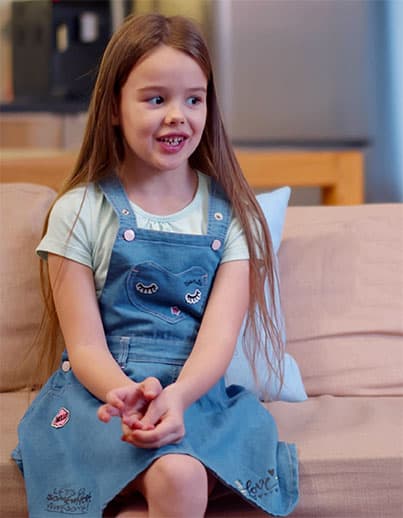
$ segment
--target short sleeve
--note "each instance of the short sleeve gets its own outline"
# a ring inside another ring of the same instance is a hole
[[[221,263],[238,260],[249,260],[249,252],[247,243],[244,231],[238,219],[234,216],[233,216],[228,228],[224,249],[222,258]]]
[[[68,192],[58,199],[51,211],[48,224],[47,232],[39,244],[36,250],[38,254],[42,259],[47,260],[48,253],[59,255],[83,264],[92,268],[92,244],[90,224],[92,220],[91,215],[89,196],[89,190],[84,187],[79,187]]]

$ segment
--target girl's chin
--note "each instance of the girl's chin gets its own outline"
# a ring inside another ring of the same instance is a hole
[[[167,171],[178,170],[182,168],[185,170],[187,169],[188,163],[190,156],[182,153],[181,155],[174,155],[176,156],[170,155],[166,156],[166,155],[159,156],[154,160],[150,164],[151,167],[156,167],[160,171]]]
[[[187,170],[189,158],[193,152],[193,149],[191,153],[182,151],[177,153],[151,152],[149,155],[142,158],[132,153],[127,155],[124,161],[126,167],[130,170],[137,171],[142,170],[146,173],[150,174],[154,173],[159,173],[167,171],[172,171]]]
[[[186,172],[188,169],[188,159],[172,161],[174,160],[157,160],[150,162],[144,162],[140,164],[138,163],[132,166],[132,171],[137,171],[141,170],[148,175],[159,174],[167,172]]]

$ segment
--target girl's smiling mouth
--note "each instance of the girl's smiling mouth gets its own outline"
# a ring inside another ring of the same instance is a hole
[[[162,146],[165,150],[173,151],[174,150],[176,151],[180,149],[184,146],[184,144],[188,137],[185,135],[165,135],[167,136],[158,137],[157,140]]]

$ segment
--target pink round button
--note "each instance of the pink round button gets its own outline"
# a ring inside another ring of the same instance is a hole
[[[135,238],[135,234],[134,230],[130,229],[126,229],[128,230],[125,230],[123,236],[125,240],[129,242],[134,240]]]
[[[216,239],[212,242],[211,247],[214,251],[216,251],[220,249],[222,244],[220,240]]]

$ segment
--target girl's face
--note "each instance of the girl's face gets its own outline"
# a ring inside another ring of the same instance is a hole
[[[189,158],[198,146],[205,126],[207,113],[206,97],[207,93],[207,79],[197,62],[181,51],[162,45],[147,55],[135,65],[121,91],[120,109],[119,118],[114,122],[120,124],[125,138],[126,152],[123,166],[126,171],[134,171],[138,174],[160,173],[166,171],[187,171]]]

